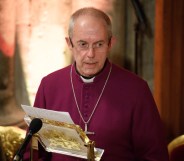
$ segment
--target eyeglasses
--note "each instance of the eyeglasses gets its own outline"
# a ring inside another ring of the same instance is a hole
[[[77,42],[75,46],[74,45],[70,37],[69,38],[70,42],[72,46],[73,47],[74,47],[79,51],[86,51],[90,49],[91,48],[95,51],[96,52],[105,52],[107,48],[108,48],[110,44],[111,38],[110,38],[108,43],[104,41],[99,41],[91,45],[91,47],[90,47],[89,43],[88,43],[85,41],[81,40]]]

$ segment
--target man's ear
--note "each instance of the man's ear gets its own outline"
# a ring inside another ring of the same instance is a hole
[[[65,37],[66,42],[70,50],[71,48],[72,50],[72,45],[69,37]]]
[[[115,45],[116,41],[116,39],[113,35],[111,38],[110,44],[110,48],[111,48]]]

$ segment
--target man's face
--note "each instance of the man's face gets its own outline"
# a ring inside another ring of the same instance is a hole
[[[82,75],[88,77],[94,76],[96,74],[103,68],[105,61],[108,55],[109,51],[111,47],[111,42],[108,37],[107,30],[104,23],[105,23],[103,20],[89,16],[82,16],[75,21],[75,24],[73,30],[73,37],[69,38],[66,38],[68,44],[70,49],[71,49],[73,56],[76,62],[76,67],[78,72]]]

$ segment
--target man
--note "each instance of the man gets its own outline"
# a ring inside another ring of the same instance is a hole
[[[114,42],[111,29],[111,22],[108,16],[101,11],[94,8],[84,8],[75,12],[70,19],[69,31],[69,35],[66,39],[69,48],[75,60],[73,64],[58,71],[54,72],[43,78],[39,87],[36,97],[34,105],[36,107],[59,111],[68,111],[75,123],[81,126],[91,140],[95,141],[96,147],[101,148],[105,150],[101,160],[106,161],[168,161],[167,150],[163,134],[163,129],[157,108],[154,101],[151,93],[146,82],[132,73],[113,64],[107,59],[108,54]],[[41,151],[39,155],[42,160],[63,161],[75,161],[81,159],[54,153],[48,153]]]

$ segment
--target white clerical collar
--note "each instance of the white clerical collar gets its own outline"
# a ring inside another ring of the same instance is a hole
[[[89,79],[83,78],[85,77],[80,76],[84,83],[92,83],[93,82],[95,77],[93,77]]]

